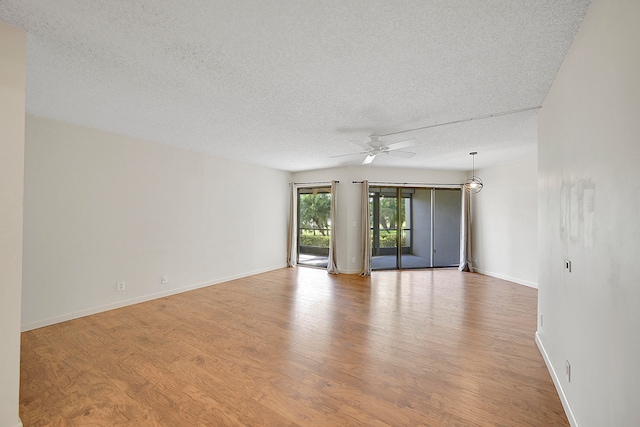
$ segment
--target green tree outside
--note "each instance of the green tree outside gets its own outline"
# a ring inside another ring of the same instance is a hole
[[[300,244],[303,246],[329,247],[331,202],[331,195],[328,193],[319,193],[315,194],[300,194],[299,199],[299,222],[301,231],[300,240]]]

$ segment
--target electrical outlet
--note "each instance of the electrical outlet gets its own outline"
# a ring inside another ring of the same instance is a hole
[[[544,315],[540,314],[540,327],[543,327],[543,316]]]
[[[571,272],[571,261],[567,259],[565,259],[564,262],[565,270],[568,270],[566,271]]]
[[[124,291],[126,287],[126,285],[125,281],[122,281],[117,283],[117,291]]]
[[[565,374],[568,382],[571,382],[571,366],[569,361],[567,360],[565,360]]]
[[[168,282],[168,277],[166,276],[162,276],[161,281],[162,284],[167,284]]]
[[[355,263],[356,262],[356,258],[354,257],[352,257],[351,262],[351,263]]]

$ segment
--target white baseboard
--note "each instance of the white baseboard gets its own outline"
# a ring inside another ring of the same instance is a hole
[[[21,325],[21,332],[25,332],[31,330],[71,320],[81,316],[76,316],[72,313],[66,313],[64,314],[36,321]]]
[[[578,427],[578,424],[561,384],[558,376],[552,364],[544,346],[537,332],[536,331],[535,337],[535,341],[549,371],[557,391],[563,407],[567,416],[569,422],[572,427]]]
[[[538,285],[537,283],[525,280],[504,275],[497,273],[492,272],[481,269],[474,266],[473,268],[474,272],[504,280],[519,284],[537,289]]]
[[[152,300],[193,290],[222,283],[271,271],[285,267],[285,265],[258,270],[198,283],[182,287],[170,289],[165,291],[144,295],[99,306],[85,309],[37,321],[22,325],[21,330],[23,332],[86,316]]]

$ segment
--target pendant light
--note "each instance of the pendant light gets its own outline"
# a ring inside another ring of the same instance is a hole
[[[477,152],[468,153],[472,156],[473,162],[472,177],[466,180],[464,185],[467,191],[471,193],[477,193],[481,191],[483,187],[483,183],[481,179],[475,176],[475,155],[477,155]]]

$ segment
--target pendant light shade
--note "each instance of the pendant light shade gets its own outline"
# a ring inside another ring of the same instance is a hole
[[[475,156],[477,152],[468,153],[472,156],[473,162],[472,177],[467,179],[464,185],[467,192],[473,193],[477,193],[481,191],[483,187],[483,183],[481,179],[475,176]]]

